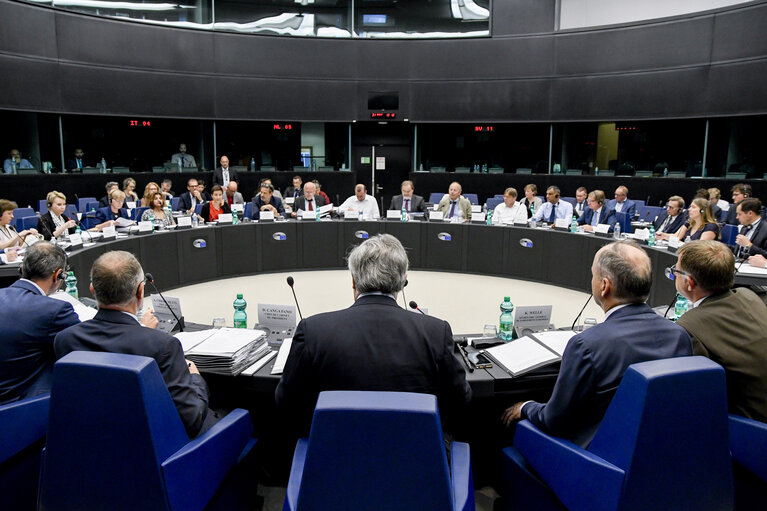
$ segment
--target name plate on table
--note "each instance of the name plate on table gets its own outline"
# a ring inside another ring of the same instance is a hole
[[[606,224],[599,224],[595,226],[594,227],[594,233],[599,236],[604,237],[609,237],[610,235],[609,231],[610,225]]]
[[[225,213],[219,215],[217,221],[218,225],[231,225],[232,223],[232,215],[231,213],[227,214]]]
[[[134,201],[129,201],[125,203],[127,209],[131,210],[136,208],[136,202]]]
[[[302,220],[315,220],[316,218],[316,210],[312,211],[302,211],[300,212],[300,216]]]
[[[515,309],[514,328],[522,335],[527,335],[528,331],[533,332],[543,330],[549,328],[553,305],[544,305],[542,306],[517,306]]]
[[[230,207],[230,208],[233,213],[236,212],[244,212],[244,204],[235,204],[233,203]]]
[[[177,220],[177,229],[191,229],[192,225],[192,221],[191,216],[180,216]]]
[[[645,243],[648,241],[649,237],[649,230],[647,229],[639,229],[635,231],[634,235],[634,239]]]
[[[116,229],[113,225],[108,227],[104,227],[102,230],[102,241],[111,241],[116,239]]]
[[[482,212],[472,212],[471,221],[471,223],[477,223],[484,224],[486,219],[485,216]]]
[[[293,206],[292,205],[294,204],[295,200],[295,198],[293,197],[285,197],[284,200],[285,204]]]
[[[386,216],[387,220],[401,220],[401,210],[387,210],[386,212]]]
[[[357,220],[359,217],[359,213],[355,210],[347,210],[345,211],[344,212],[344,220]]]
[[[558,230],[560,230],[569,231],[570,225],[571,222],[567,219],[562,219],[556,218],[555,221],[554,228]]]
[[[430,211],[429,214],[428,220],[431,221],[442,221],[443,219],[443,213],[438,211]]]
[[[292,337],[293,331],[297,324],[296,311],[296,307],[292,305],[266,304],[257,303],[258,313],[258,322],[259,326],[267,326],[278,338]]]
[[[142,221],[138,223],[138,233],[140,234],[144,234],[151,233],[153,229],[153,222],[149,221]]]
[[[482,211],[481,206],[479,205],[471,205],[471,212],[473,213],[477,213]]]
[[[68,237],[70,243],[69,250],[73,250],[82,248],[83,244],[83,240],[81,234],[70,234]]]
[[[680,239],[676,236],[670,236],[668,240],[668,245],[667,250],[671,252],[676,252],[680,245]]]
[[[274,213],[271,211],[260,211],[259,217],[259,221],[264,222],[272,222],[275,220]]]

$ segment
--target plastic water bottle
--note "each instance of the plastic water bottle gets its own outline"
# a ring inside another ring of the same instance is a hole
[[[513,337],[513,323],[514,319],[513,314],[514,307],[508,296],[506,296],[500,306],[501,313],[499,323],[499,337],[505,341],[510,341]]]
[[[359,210],[358,213],[358,219],[359,221],[363,221],[364,219],[364,215],[362,210]]]
[[[315,221],[319,222],[321,219],[321,212],[319,207],[318,207],[316,208],[315,209]]]
[[[482,173],[488,173],[488,168],[487,163],[483,163],[482,166]]]
[[[198,217],[197,215],[193,213],[192,216],[191,223],[192,221],[192,227],[194,228],[198,227]]]
[[[489,208],[487,208],[486,213],[486,225],[491,226],[493,223],[493,210]]]
[[[154,231],[155,227],[155,218],[152,210],[150,208],[149,212],[148,219],[152,226],[152,231]]]
[[[621,229],[620,224],[619,222],[615,224],[613,232],[613,238],[617,240],[621,239]]]
[[[12,159],[12,174],[17,174],[17,169],[16,160],[14,159]]]
[[[313,159],[311,162],[311,171],[313,172],[317,172],[317,161]]]
[[[668,168],[664,168],[663,174],[665,178],[666,177],[668,176]]]
[[[76,299],[79,299],[79,296],[77,286],[77,279],[73,271],[69,271],[65,280],[66,287],[65,292],[70,295]]]
[[[81,235],[81,229],[80,225],[77,225],[75,230],[75,234],[77,235]]]
[[[239,223],[239,219],[238,212],[233,210],[232,213],[232,225],[236,225]]]
[[[533,216],[535,213],[535,203],[533,202],[531,202],[529,208],[530,206],[530,211]]]
[[[598,177],[599,173],[599,169],[597,165],[595,168],[595,175],[597,175]]]
[[[650,226],[649,230],[648,243],[647,241],[648,246],[655,246],[656,242],[655,231],[654,226]]]
[[[253,172],[255,171],[255,159],[252,157],[250,161],[250,171]]]
[[[408,220],[408,216],[407,211],[405,207],[405,203],[403,199],[403,202],[401,210],[401,220],[402,222],[406,222]]]
[[[101,162],[101,173],[106,173],[106,162],[104,157],[102,157]]]
[[[689,308],[690,303],[684,296],[677,292],[674,313],[674,321],[677,321]]]
[[[572,233],[576,233],[578,229],[577,220],[575,216],[573,216],[570,227],[570,232]]]
[[[243,298],[243,294],[237,294],[237,297],[233,303],[233,306],[235,310],[233,318],[234,328],[247,328],[247,317],[246,310],[247,302]]]

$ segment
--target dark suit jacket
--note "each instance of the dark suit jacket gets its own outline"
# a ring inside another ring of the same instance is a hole
[[[741,225],[736,215],[737,211],[736,213],[738,203],[732,203],[725,217],[725,223],[732,225]]]
[[[53,345],[55,335],[62,330],[80,322],[70,304],[44,296],[32,283],[21,279],[8,287],[0,290],[0,377],[0,403],[14,399],[30,397],[50,391],[53,362],[55,361]]]
[[[179,210],[184,212],[189,211],[192,207],[192,197],[189,191],[182,193],[179,197]]]
[[[290,353],[281,379],[275,393],[276,404],[296,414],[299,427],[308,429],[319,392],[327,390],[359,390],[416,392],[437,395],[441,417],[451,415],[470,400],[471,390],[466,380],[463,367],[453,354],[453,341],[451,329],[448,323],[433,317],[406,311],[389,297],[378,295],[361,296],[351,307],[343,310],[316,315],[302,320],[295,331]]]
[[[67,171],[71,172],[73,171],[80,172],[83,170],[77,167],[77,163],[75,158],[71,158],[67,160],[66,167],[65,167]],[[83,158],[82,161],[82,168],[88,167],[89,165],[87,161]]]
[[[632,200],[627,198],[622,208],[622,213],[628,213],[630,219],[633,219],[636,213],[636,203]],[[609,199],[605,204],[609,209],[616,210],[616,206],[617,202],[615,199]]]
[[[261,195],[256,195],[253,199],[253,218],[258,220],[259,216],[261,207],[266,204],[261,200]],[[284,207],[280,198],[272,196],[270,200],[270,204],[276,208],[279,214],[284,217],[286,215]]]
[[[116,217],[112,212],[110,207],[105,207],[97,210],[96,215],[96,221],[98,225],[105,222],[108,220],[114,220]],[[119,208],[118,216],[128,219],[130,218],[128,215],[126,208]]]
[[[610,209],[603,205],[600,215],[599,222],[601,224],[607,224],[611,226],[609,232],[613,231],[613,227],[617,221],[614,210]],[[578,225],[591,225],[592,220],[595,212],[590,208],[587,207],[583,214],[577,220]]]
[[[48,212],[43,215],[39,218],[37,229],[39,233],[43,235],[46,240],[49,240],[53,237],[53,233],[56,229],[50,212]],[[75,233],[77,227],[73,227],[68,229],[68,233],[71,234]],[[64,221],[69,221],[69,218],[64,214],[60,215]]]
[[[209,222],[210,214],[210,200],[203,205],[199,216],[206,222]],[[222,209],[224,214],[231,213],[231,210],[227,202],[223,202]]]
[[[303,195],[295,200],[293,207],[293,211],[303,210],[307,210],[306,201]],[[316,194],[314,196],[315,205],[320,207],[325,205],[325,201],[323,197]]]
[[[531,402],[523,406],[522,416],[528,418],[535,426],[548,433],[571,440],[582,447],[586,447],[594,436],[626,369],[632,364],[646,361],[692,355],[691,339],[683,328],[658,315],[646,304],[632,304],[616,311],[603,322],[571,338],[563,355],[560,372],[551,397],[546,404]]]
[[[426,210],[425,203],[423,197],[413,194],[410,203],[410,212],[425,212]],[[402,210],[403,196],[400,194],[393,197],[390,204],[389,210]]]
[[[105,195],[105,196],[100,199],[98,204],[98,208],[107,207],[110,205],[108,196]]]
[[[73,351],[89,351],[127,354],[144,356],[153,358],[157,364],[189,436],[194,437],[215,422],[214,414],[208,410],[208,388],[201,376],[190,374],[179,340],[161,331],[143,327],[134,319],[123,312],[105,309],[100,309],[94,318],[64,330],[57,335],[54,342],[55,355],[58,359]]]
[[[291,185],[286,188],[283,197],[294,197],[295,188]],[[298,189],[298,197],[302,196],[303,194],[303,190],[300,186]]]
[[[767,221],[761,219],[755,229],[754,233],[751,238],[752,246],[747,250],[748,255],[761,255],[767,257]]]
[[[672,234],[675,233],[684,225],[685,221],[684,215],[680,212],[664,232]],[[658,216],[654,223],[654,227],[657,232],[669,216],[667,211],[663,210]]]
[[[219,167],[214,170],[212,182],[211,186],[218,185],[223,186],[223,171],[221,167]],[[238,173],[231,166],[228,168],[229,174],[229,180],[237,182],[239,186],[239,180]]]
[[[727,381],[728,404],[729,412],[767,423],[767,336],[767,308],[758,295],[746,288],[739,288],[708,297],[697,307],[689,310],[676,323],[685,328],[692,337],[694,354],[708,357],[724,367]]]

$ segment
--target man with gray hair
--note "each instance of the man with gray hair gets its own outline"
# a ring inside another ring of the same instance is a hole
[[[355,248],[348,257],[348,266],[351,273],[354,304],[347,309],[316,315],[302,320],[297,327],[282,377],[275,393],[277,405],[293,413],[302,433],[307,433],[318,394],[326,390],[363,390],[416,392],[437,395],[441,415],[447,418],[470,400],[471,393],[462,364],[453,356],[453,340],[450,326],[447,322],[426,315],[409,312],[397,305],[396,298],[406,282],[408,258],[403,245],[391,235],[383,234],[371,238]]]
[[[105,187],[106,191],[106,195],[99,200],[98,208],[102,208],[109,207],[110,203],[109,201],[109,197],[112,191],[119,188],[119,184],[117,182],[111,181],[106,183]]]
[[[645,251],[633,241],[620,241],[604,246],[596,253],[592,266],[592,295],[595,301],[606,313],[604,322],[571,337],[563,354],[560,372],[550,399],[544,404],[531,401],[517,403],[507,409],[501,419],[508,426],[515,420],[527,418],[537,427],[550,434],[567,439],[585,448],[592,440],[626,369],[632,364],[646,361],[692,355],[692,344],[689,336],[683,328],[659,316],[645,303],[652,284],[651,262]]]
[[[7,288],[0,289],[0,341],[0,403],[30,397],[50,391],[53,364],[55,360],[53,345],[55,335],[62,330],[80,322],[71,304],[47,297],[58,290],[65,277],[68,257],[62,249],[47,242],[38,242],[27,249],[21,268],[22,278]]]
[[[94,351],[138,355],[153,358],[158,366],[189,437],[194,438],[214,424],[217,420],[215,413],[208,409],[208,389],[194,363],[185,361],[181,345],[177,339],[155,328],[158,322],[151,312],[146,312],[142,321],[151,323],[152,328],[143,328],[135,315],[143,306],[145,278],[140,263],[132,254],[122,251],[111,251],[100,256],[94,263],[90,273],[91,283],[90,288],[97,301],[98,312],[94,318],[64,330],[55,337],[54,346],[57,360],[72,351]]]

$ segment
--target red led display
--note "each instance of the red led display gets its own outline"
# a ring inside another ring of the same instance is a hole
[[[146,120],[129,120],[129,126],[132,127],[151,127],[152,125],[152,121]]]
[[[494,130],[494,126],[490,125],[484,125],[486,126],[478,125],[474,127],[474,131],[477,132],[493,132]]]
[[[293,125],[291,124],[273,124],[273,130],[284,131],[289,131],[293,129]]]
[[[396,113],[390,112],[372,112],[371,115],[371,119],[395,119],[396,117]]]

